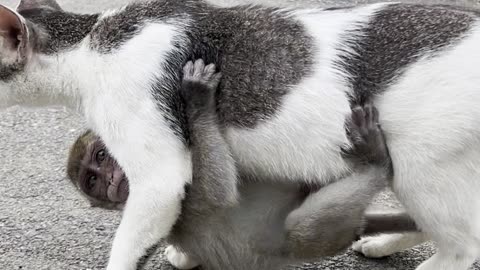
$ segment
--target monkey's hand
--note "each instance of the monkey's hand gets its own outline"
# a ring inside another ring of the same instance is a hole
[[[180,94],[181,94],[186,104],[188,110],[206,110],[214,108],[215,94],[217,88],[221,78],[221,74],[216,72],[216,66],[213,64],[206,65],[202,59],[199,59],[194,62],[190,61],[184,66],[182,86]]]
[[[393,170],[392,163],[386,143],[385,138],[378,120],[378,110],[372,105],[368,104],[363,107],[358,106],[353,108],[351,116],[346,122],[346,128],[347,136],[352,146],[342,148],[342,154],[347,160],[352,161],[356,165],[379,166],[385,168],[387,171],[389,176],[393,176]]]

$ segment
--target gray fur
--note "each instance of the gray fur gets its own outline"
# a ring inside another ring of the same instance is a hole
[[[192,28],[190,37],[192,57],[205,59],[206,61],[215,63],[223,73],[223,77],[217,97],[217,110],[220,120],[223,125],[252,128],[260,122],[268,120],[274,114],[281,104],[283,96],[288,93],[290,85],[298,84],[310,72],[312,65],[312,52],[313,44],[302,25],[294,20],[285,18],[287,13],[271,8],[236,7],[227,9],[211,9],[209,13],[198,16]]]
[[[217,96],[217,111],[221,125],[252,128],[261,121],[267,121],[281,105],[283,96],[289,91],[289,85],[294,85],[311,72],[313,43],[300,23],[288,16],[288,12],[272,8],[245,6],[226,8],[215,7],[198,0],[158,0],[132,3],[118,13],[102,19],[93,30],[92,25],[97,22],[98,15],[80,15],[49,9],[38,9],[22,11],[22,15],[37,25],[51,37],[40,46],[40,52],[52,53],[76,44],[89,33],[92,37],[91,46],[100,52],[107,53],[117,48],[141,29],[146,21],[156,20],[174,24],[190,22],[187,28],[187,45],[176,44],[177,50],[170,52],[164,67],[165,72],[171,73],[168,80],[151,85],[154,95],[162,105],[166,105],[172,129],[187,141],[189,136],[185,121],[184,106],[178,94],[181,78],[181,68],[187,60],[201,58],[216,65],[224,74]],[[400,75],[406,66],[429,51],[438,52],[461,38],[478,16],[478,12],[454,7],[401,4],[390,6],[379,12],[365,28],[349,33],[343,39],[358,55],[344,53],[344,59],[337,63],[338,68],[349,73],[353,91],[352,104],[363,104],[388,87],[389,83]],[[330,9],[322,12],[335,12]]]
[[[378,124],[378,112],[376,108],[369,104],[362,107],[353,108],[351,118],[347,120],[346,125],[347,135],[353,146],[349,149],[344,150],[344,158],[348,159],[356,172],[323,188],[308,197],[301,207],[290,214],[286,220],[286,228],[288,232],[285,251],[290,257],[299,258],[311,258],[318,255],[327,256],[333,255],[349,246],[361,228],[360,224],[365,211],[372,198],[385,187],[393,175],[393,167],[383,134]]]
[[[259,181],[242,174],[240,186],[240,202],[236,205],[216,205],[212,208],[211,194],[217,193],[217,199],[224,200],[223,191],[218,186],[230,185],[235,177],[234,161],[231,157],[227,145],[215,120],[214,101],[215,88],[220,77],[214,75],[214,65],[204,66],[202,61],[198,61],[194,64],[188,63],[184,70],[184,80],[180,95],[185,99],[187,120],[192,140],[193,170],[194,177],[183,205],[181,215],[170,234],[168,241],[184,252],[195,261],[200,262],[204,269],[273,270],[289,264],[335,254],[347,248],[357,238],[363,227],[363,214],[374,195],[386,186],[392,174],[391,163],[382,133],[378,125],[378,114],[374,106],[353,109],[352,120],[345,123],[353,146],[345,152],[345,157],[350,158],[357,167],[356,172],[309,195],[301,184],[275,181]]]
[[[126,6],[124,10],[113,16],[109,16],[99,21],[92,33],[91,48],[103,53],[109,53],[118,48],[127,41],[133,37],[140,31],[147,21],[161,20],[165,21],[176,18],[180,19],[185,17],[188,14],[198,12],[201,7],[205,5],[199,0],[155,0],[151,1],[145,1],[141,3],[133,3]]]
[[[17,7],[17,11],[22,11],[32,9],[43,9],[62,10],[58,3],[54,0],[21,0],[19,5]]]
[[[182,82],[181,95],[186,101],[186,114],[189,125],[190,132],[193,173],[193,180],[196,187],[188,192],[190,198],[194,201],[201,202],[196,206],[196,210],[204,214],[210,211],[216,211],[220,207],[226,207],[235,205],[238,199],[237,182],[237,173],[234,159],[230,152],[229,146],[223,138],[219,126],[217,117],[215,110],[214,96],[220,80],[220,74],[215,72],[215,67],[213,64],[205,66],[203,60],[197,60],[194,65],[191,61],[184,68],[184,76]],[[202,132],[194,132],[200,130]]]
[[[234,126],[252,128],[259,122],[268,120],[275,112],[282,102],[282,98],[288,91],[288,86],[299,82],[310,71],[312,42],[298,22],[285,18],[286,13],[274,8],[264,8],[245,6],[230,8],[218,8],[197,0],[176,1],[172,0],[157,0],[130,4],[121,12],[101,20],[91,32],[91,47],[103,53],[108,53],[116,49],[140,31],[146,21],[157,20],[178,22],[172,19],[184,21],[188,15],[191,23],[187,31],[188,45],[174,46],[178,49],[170,53],[166,60],[165,69],[172,73],[168,81],[162,80],[152,86],[152,91],[161,104],[166,104],[167,113],[174,117],[168,119],[174,131],[188,141],[189,136],[185,121],[184,107],[178,95],[181,78],[181,69],[188,60],[201,58],[210,63],[214,63],[224,74],[217,98],[217,111],[220,123],[225,126]]]
[[[48,54],[52,54],[71,48],[79,43],[91,32],[93,25],[98,21],[98,14],[88,15],[81,15],[54,9],[46,8],[37,8],[35,9],[31,9],[23,10],[19,12],[22,16],[26,18],[31,25],[30,30],[36,37],[36,42],[34,45],[34,50],[41,53]]]
[[[320,256],[332,256],[349,247],[356,238],[361,230],[363,217],[365,210],[375,195],[386,187],[389,172],[382,167],[365,169],[364,168],[349,176],[335,182],[323,188],[319,191],[309,196],[300,208],[290,213],[286,220],[286,227],[288,234],[285,246],[285,253],[294,258],[305,259],[311,259]]]
[[[404,231],[418,231],[420,230],[415,223],[411,217],[404,211],[394,212],[377,211],[373,212],[372,211],[365,214],[366,224],[361,233],[366,235],[374,234],[379,232],[390,233],[394,233]]]
[[[0,80],[5,81],[7,81],[11,79],[17,74],[20,72],[22,72],[25,65],[25,63],[21,62],[16,63],[11,65],[0,65]]]
[[[352,103],[361,105],[369,101],[376,95],[385,90],[395,79],[399,77],[408,66],[421,57],[435,55],[461,39],[470,28],[478,17],[478,11],[476,12],[451,6],[437,5],[397,4],[386,7],[377,13],[366,28],[346,35],[344,40],[356,52],[355,56],[347,52],[338,64],[340,70],[345,70],[349,73],[353,91]]]

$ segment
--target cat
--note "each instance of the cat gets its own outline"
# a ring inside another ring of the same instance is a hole
[[[392,186],[397,196],[428,238],[436,241],[440,251],[420,266],[420,270],[467,269],[477,257],[480,246],[479,212],[478,147],[480,75],[478,68],[480,63],[478,11],[452,7],[391,3],[383,3],[340,9],[301,9],[295,10],[248,6],[220,8],[198,1],[162,0],[132,3],[122,8],[98,14],[82,15],[64,11],[52,0],[25,0],[14,10],[0,6],[0,31],[2,39],[0,50],[0,108],[20,104],[42,106],[61,104],[82,112],[90,128],[101,137],[130,180],[131,193],[113,243],[108,270],[133,269],[147,247],[167,236],[181,213],[181,203],[192,178],[192,169],[183,105],[178,93],[183,65],[189,60],[200,58],[217,65],[223,74],[216,102],[218,117],[239,170],[261,177],[327,185],[353,170],[343,159],[339,147],[349,143],[343,125],[353,106],[372,102],[378,107],[395,173]],[[374,255],[397,251],[380,252],[390,243],[368,240],[360,243],[359,250],[375,250]],[[410,244],[427,239],[418,234]]]

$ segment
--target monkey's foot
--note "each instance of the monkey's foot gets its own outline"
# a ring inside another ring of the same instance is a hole
[[[198,266],[200,265],[195,261],[186,254],[177,250],[174,246],[170,245],[166,248],[164,253],[167,259],[175,268],[180,269],[192,269]]]

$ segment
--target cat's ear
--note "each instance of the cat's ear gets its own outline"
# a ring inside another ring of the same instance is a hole
[[[16,12],[6,6],[0,5],[0,62],[3,64],[12,64],[26,59],[29,45],[28,38],[29,38],[27,26],[24,18]]]
[[[59,4],[54,0],[21,0],[18,6],[17,7],[17,11],[19,12],[27,10],[36,9],[46,9],[44,8],[55,10],[62,10]]]

